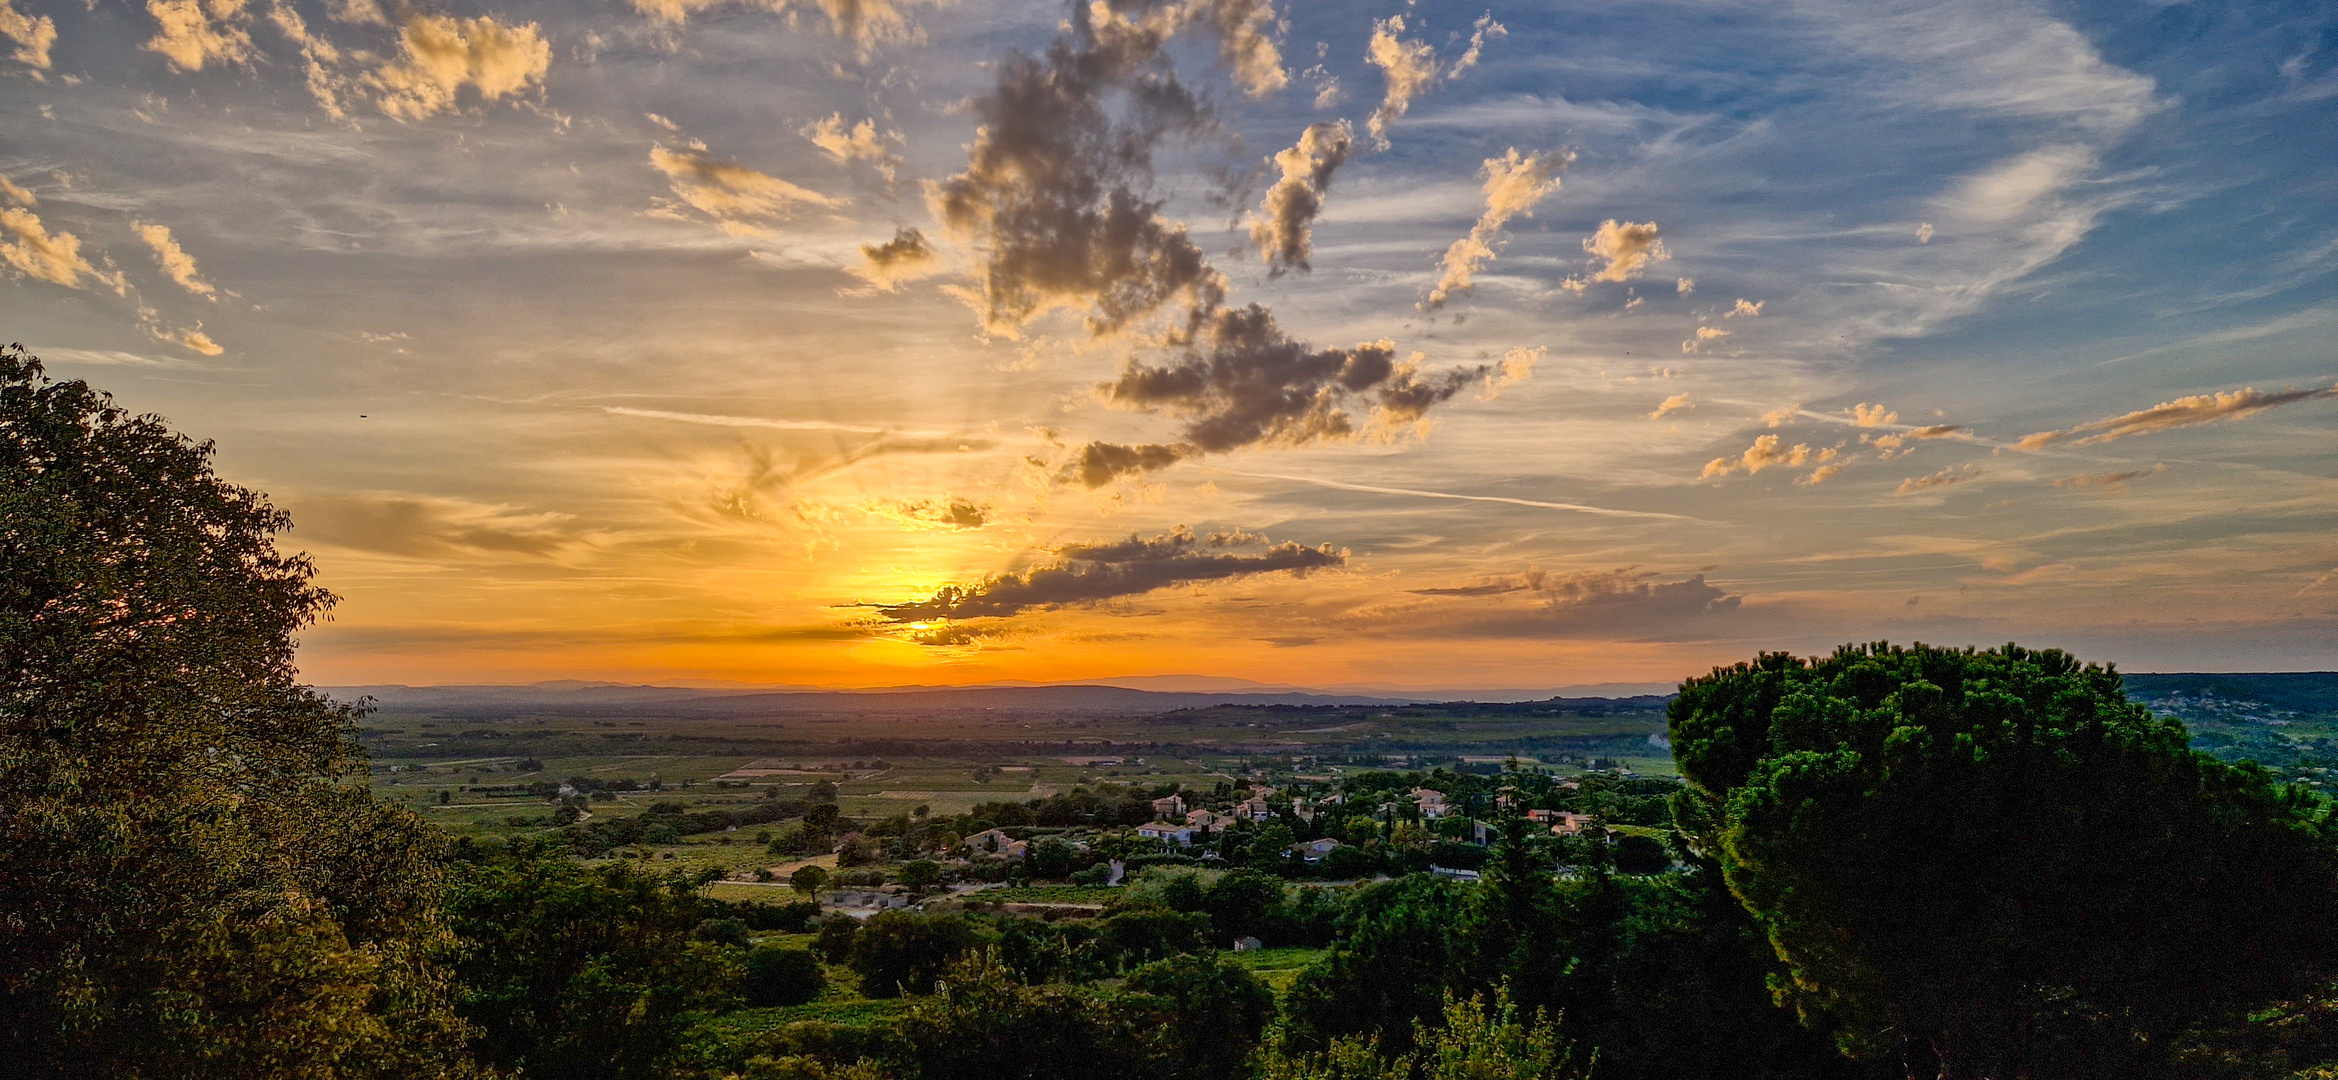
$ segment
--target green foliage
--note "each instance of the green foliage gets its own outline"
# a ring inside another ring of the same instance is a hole
[[[826,869],[820,866],[807,864],[798,868],[790,874],[789,881],[791,886],[796,892],[808,896],[815,894],[827,884],[830,875]]]
[[[468,947],[459,971],[466,989],[461,1012],[481,1030],[473,1046],[483,1063],[543,1080],[632,1080],[659,1076],[696,1012],[737,1006],[738,951],[695,937],[707,910],[688,880],[660,879],[618,864],[586,868],[549,849],[536,849],[459,865],[449,902],[455,928]]]
[[[742,996],[748,1005],[758,1007],[790,1006],[804,1004],[817,998],[826,985],[826,974],[818,958],[806,950],[770,944],[756,946],[746,954],[741,989]]]
[[[1259,1071],[1259,1080],[1582,1080],[1592,1075],[1595,1052],[1578,1062],[1575,1047],[1560,1036],[1558,1025],[1537,1014],[1523,1018],[1506,993],[1498,992],[1490,1004],[1481,996],[1462,1002],[1446,996],[1435,1025],[1416,1019],[1408,1049],[1384,1056],[1379,1042],[1371,1037],[1343,1036],[1320,1053],[1295,1055],[1279,1050],[1266,1056]]]
[[[2326,805],[2270,783],[2259,769],[2226,765],[2187,749],[2184,729],[2127,701],[2114,671],[2015,646],[1984,652],[1871,645],[1808,661],[1773,653],[1686,684],[1671,713],[1677,761],[1695,786],[1681,810],[1787,968],[1777,994],[1856,1056],[1894,1055],[1945,1075],[2134,1076],[2161,1067],[2178,1031],[2297,993],[2335,972],[2338,930],[2325,915],[2338,898],[2338,854]]]
[[[945,872],[941,864],[928,860],[913,860],[902,865],[897,872],[897,880],[905,887],[916,893],[923,893],[931,889],[943,880]]]
[[[972,925],[956,915],[925,915],[895,910],[880,912],[862,923],[851,945],[847,963],[861,977],[863,992],[874,998],[931,993],[942,974],[952,963],[979,943]]]
[[[1464,908],[1467,894],[1461,886],[1420,875],[1369,887],[1350,903],[1345,931],[1325,961],[1298,976],[1287,1005],[1296,1045],[1320,1050],[1336,1037],[1379,1033],[1399,1050],[1406,1049],[1413,1023],[1439,1015],[1443,992],[1460,973],[1467,948],[1453,915]]]
[[[363,766],[352,738],[358,713],[298,684],[292,635],[333,605],[305,556],[278,553],[273,537],[290,522],[260,495],[217,479],[210,447],[172,433],[158,417],[129,415],[82,382],[50,382],[21,347],[0,348],[0,956],[0,1067],[17,1076],[359,1077],[465,1073],[442,957],[449,943],[435,907],[437,841],[415,817],[333,784]]]
[[[1123,969],[1185,953],[1201,952],[1210,949],[1211,926],[1207,916],[1176,911],[1157,905],[1139,903],[1123,908],[1102,921],[1099,933],[1103,948]]]
[[[1285,885],[1281,879],[1249,869],[1238,869],[1222,875],[1200,895],[1200,910],[1209,916],[1215,933],[1216,945],[1225,946],[1243,936],[1268,937],[1275,928],[1269,922],[1285,901]],[[1289,845],[1287,840],[1274,849],[1278,856]]]
[[[1153,1057],[1157,1067],[1166,1065],[1172,1075],[1193,1080],[1242,1080],[1274,1010],[1273,992],[1252,973],[1215,955],[1176,957],[1139,967],[1128,976],[1123,1006],[1155,1012]]]
[[[900,1024],[901,1045],[919,1080],[1142,1080],[1148,1075],[1140,1071],[1144,1033],[1096,995],[1057,985],[1029,986],[1016,982],[1008,970],[986,954],[976,953],[952,968],[935,996],[918,1004]]]
[[[859,921],[842,914],[834,914],[821,917],[812,950],[829,964],[844,964],[849,960],[860,926]]]

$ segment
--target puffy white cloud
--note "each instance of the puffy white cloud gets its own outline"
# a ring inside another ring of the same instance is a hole
[[[1681,348],[1683,353],[1697,353],[1707,345],[1729,335],[1729,331],[1700,325],[1692,338],[1683,341]]]
[[[1724,318],[1740,316],[1751,317],[1756,317],[1760,316],[1766,301],[1749,301],[1743,298],[1738,298],[1732,310],[1724,314]]]
[[[1648,420],[1659,420],[1675,412],[1693,408],[1688,393],[1678,393],[1665,398],[1656,408],[1647,415]]]
[[[1758,437],[1751,446],[1737,458],[1719,457],[1712,460],[1703,469],[1700,478],[1712,478],[1743,472],[1750,475],[1772,466],[1800,467],[1814,458],[1812,448],[1805,444],[1786,446],[1777,434],[1765,434]]]
[[[17,185],[4,176],[0,176],[0,196],[21,207],[31,207],[37,205],[38,199],[30,191]]]
[[[1271,160],[1281,173],[1249,221],[1249,235],[1270,267],[1270,274],[1279,275],[1292,269],[1307,271],[1312,250],[1311,224],[1320,213],[1330,183],[1337,169],[1348,159],[1354,148],[1353,131],[1345,120],[1311,124],[1293,146],[1277,153]]]
[[[1592,276],[1594,281],[1622,282],[1634,277],[1651,262],[1669,259],[1670,255],[1659,237],[1658,222],[1632,223],[1607,219],[1593,235],[1582,240],[1583,249],[1605,264]]]
[[[1441,276],[1422,307],[1432,310],[1443,306],[1453,294],[1473,288],[1475,271],[1485,261],[1495,257],[1494,243],[1507,222],[1515,216],[1531,216],[1535,205],[1561,185],[1554,173],[1573,160],[1569,153],[1523,155],[1513,146],[1503,157],[1486,159],[1481,168],[1487,205],[1468,235],[1453,242],[1441,260]]]
[[[1282,89],[1289,84],[1289,75],[1283,66],[1280,49],[1273,36],[1277,23],[1270,0],[1189,0],[1183,6],[1182,18],[1189,23],[1207,25],[1219,39],[1221,60],[1230,68],[1237,83],[1252,97],[1265,97]]]
[[[1927,244],[1936,234],[1934,226],[1928,221],[1919,224],[1915,234],[1920,244]]]
[[[66,231],[49,232],[37,215],[21,207],[0,208],[0,267],[14,275],[34,278],[73,288],[82,288],[85,277],[113,286],[118,293],[125,289],[117,276],[101,272],[82,255],[80,238]]]
[[[1681,277],[1676,280],[1676,292],[1681,295],[1688,295],[1694,292],[1696,284],[1694,278]]]
[[[1870,428],[1894,424],[1898,421],[1898,414],[1880,404],[1858,403],[1853,409],[1848,411],[1857,427]]]
[[[1383,100],[1368,119],[1367,128],[1377,147],[1386,150],[1390,144],[1386,134],[1390,125],[1405,115],[1416,97],[1445,79],[1455,78],[1478,63],[1487,40],[1506,36],[1507,29],[1492,19],[1490,13],[1477,19],[1465,51],[1449,68],[1441,65],[1434,48],[1423,40],[1402,38],[1408,29],[1405,15],[1399,14],[1375,21],[1364,59],[1382,71],[1385,85]]]
[[[462,88],[470,86],[484,103],[520,94],[542,83],[550,66],[550,45],[534,22],[507,26],[488,16],[469,19],[409,14],[400,26],[399,53],[363,79],[379,96],[378,105],[385,114],[400,120],[420,120],[455,108]]]
[[[254,53],[246,23],[245,0],[148,0],[146,8],[158,25],[156,34],[144,47],[165,56],[173,67],[182,71],[198,71],[213,62],[236,64],[247,62]]]
[[[2122,438],[2223,421],[2246,419],[2281,405],[2338,396],[2338,386],[2308,389],[2287,389],[2269,394],[2250,388],[2183,397],[2142,410],[2085,423],[2067,429],[2034,433],[2019,440],[2017,446],[2024,450],[2035,450],[2066,441],[2079,445],[2107,442]]]
[[[1383,101],[1368,118],[1368,129],[1377,145],[1385,149],[1389,144],[1386,134],[1388,126],[1407,112],[1414,98],[1438,81],[1439,67],[1434,48],[1424,41],[1404,39],[1398,36],[1406,31],[1405,17],[1400,14],[1376,21],[1367,46],[1366,60],[1383,71],[1386,87]]]
[[[196,260],[180,246],[167,226],[145,223],[133,223],[134,230],[153,250],[157,264],[170,279],[191,293],[208,298],[215,298],[215,287],[200,278]]]
[[[16,10],[11,0],[0,0],[0,34],[15,44],[12,59],[38,69],[48,69],[51,65],[50,51],[56,40],[55,22],[47,15],[27,15]]]
[[[839,162],[866,161],[889,182],[894,180],[900,159],[893,147],[902,142],[901,134],[892,131],[880,132],[872,119],[865,119],[847,129],[841,113],[837,113],[799,129],[799,133]]]
[[[207,356],[218,356],[224,352],[224,348],[216,343],[198,327],[171,331],[157,331],[156,336],[179,345],[199,354]]]
[[[1493,401],[1507,388],[1527,380],[1531,377],[1536,364],[1547,351],[1547,346],[1537,346],[1528,347],[1520,346],[1506,350],[1498,368],[1488,380],[1483,395],[1484,400]]]

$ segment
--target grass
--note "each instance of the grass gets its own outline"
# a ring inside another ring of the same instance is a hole
[[[847,1027],[872,1027],[890,1022],[905,1013],[914,1003],[911,999],[897,998],[875,999],[857,997],[824,999],[797,1006],[743,1009],[705,1020],[699,1026],[708,1033],[724,1041],[776,1031],[792,1023],[812,1021]]]
[[[963,899],[982,902],[1017,903],[1102,904],[1127,894],[1123,889],[1112,887],[1067,885],[1063,886],[1030,886],[987,889],[963,895]]]
[[[1243,952],[1231,952],[1220,954],[1229,961],[1248,970],[1275,991],[1278,996],[1287,994],[1300,972],[1328,955],[1329,949],[1298,947],[1281,947]]]

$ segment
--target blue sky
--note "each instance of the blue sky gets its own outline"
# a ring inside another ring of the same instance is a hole
[[[1194,673],[1325,684],[1520,686],[1673,679],[1756,652],[1873,639],[2055,645],[2136,670],[2329,668],[2338,662],[2336,385],[2338,381],[2338,14],[2320,4],[1307,4],[1183,0],[1101,6],[810,0],[391,5],[355,0],[10,1],[0,11],[0,267],[9,339],[218,445],[223,472],[278,499],[344,604],[305,640],[304,666],[328,683],[702,678],[845,685]],[[1269,214],[1286,149],[1304,206],[1294,219]],[[1309,268],[1270,265],[1261,243],[1303,235]]]

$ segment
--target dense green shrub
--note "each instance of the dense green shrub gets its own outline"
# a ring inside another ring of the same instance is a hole
[[[826,974],[818,958],[807,950],[771,944],[755,946],[745,957],[741,993],[750,1006],[786,1006],[806,1003],[818,998],[826,984]]]

